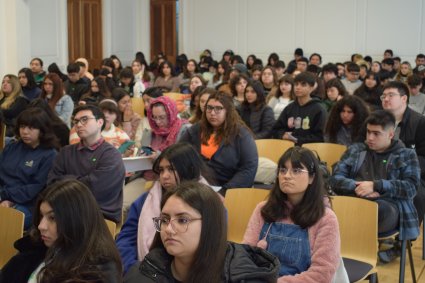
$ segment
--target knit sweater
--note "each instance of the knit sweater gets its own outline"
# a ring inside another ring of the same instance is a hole
[[[324,216],[312,226],[308,228],[309,241],[310,245],[311,263],[310,267],[302,273],[289,276],[283,276],[278,279],[277,283],[304,283],[331,282],[339,265],[340,259],[340,242],[338,221],[335,214],[330,208],[326,208]],[[261,214],[261,210],[267,201],[264,201],[258,204],[251,217],[244,236],[243,243],[248,244],[255,247],[259,241],[260,232],[265,223]],[[290,218],[281,219],[281,222],[287,224],[294,224]]]
[[[82,182],[90,188],[105,218],[109,219],[117,223],[121,221],[121,212],[123,201],[123,186],[125,174],[125,168],[120,154],[110,143],[104,142],[93,150],[87,147],[79,148],[80,144],[71,145],[63,147],[55,160],[54,165],[48,176],[48,185],[60,179],[76,179]]]

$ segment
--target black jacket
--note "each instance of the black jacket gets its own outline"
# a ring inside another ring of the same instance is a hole
[[[14,247],[20,252],[18,254],[11,258],[1,271],[0,278],[0,283],[12,283],[28,282],[29,277],[33,272],[41,263],[44,260],[47,250],[46,246],[40,242],[33,242],[29,236],[25,236],[14,243]]]
[[[216,152],[210,160],[204,158],[204,160],[208,166],[214,173],[215,185],[221,186],[225,191],[229,188],[247,188],[253,185],[258,165],[258,155],[255,142],[249,130],[245,127],[241,126],[239,135],[235,139],[232,144],[226,145],[222,142]],[[182,135],[179,142],[187,142],[193,145],[197,152],[201,154],[201,133],[200,124],[198,123],[192,126],[184,133]]]
[[[400,128],[400,132],[399,139],[405,144],[406,148],[410,148],[415,149],[417,154],[421,169],[421,179],[425,179],[425,120],[425,116],[418,113],[408,107],[406,107],[402,120],[398,125]]]
[[[277,258],[263,249],[247,245],[237,244],[229,242],[224,263],[224,267],[221,282],[235,282],[256,283],[275,282],[277,281],[280,264]],[[165,249],[154,249],[146,256],[143,262],[139,262],[132,266],[124,278],[124,283],[153,282],[159,282],[163,283],[168,282],[172,283],[176,282],[171,273],[171,267],[172,257],[166,253]]]
[[[275,122],[273,110],[269,106],[265,105],[258,110],[256,110],[254,106],[242,105],[238,110],[238,111],[242,119],[249,128],[251,129],[255,136],[255,139],[265,139],[271,137],[271,131],[273,127]]]

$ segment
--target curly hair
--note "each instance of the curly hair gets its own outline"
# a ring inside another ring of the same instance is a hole
[[[341,112],[345,106],[349,107],[353,111],[354,115],[353,119],[351,123],[351,141],[358,141],[361,136],[362,132],[362,127],[365,121],[369,114],[368,108],[364,101],[360,98],[356,96],[351,95],[347,95],[340,100],[332,107],[325,129],[325,134],[329,136],[330,142],[335,143],[337,142],[337,134],[339,130],[343,125],[340,115]]]

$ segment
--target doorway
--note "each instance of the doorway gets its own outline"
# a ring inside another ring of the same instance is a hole
[[[163,52],[167,57],[168,60],[174,64],[177,54],[177,36],[176,13],[177,6],[176,4],[176,0],[150,0],[150,39],[151,45],[150,51],[151,61],[153,61],[155,57],[159,52]]]
[[[83,57],[88,60],[90,69],[99,68],[103,58],[102,49],[102,0],[67,0],[68,28],[68,40],[69,62],[73,62],[78,58]]]

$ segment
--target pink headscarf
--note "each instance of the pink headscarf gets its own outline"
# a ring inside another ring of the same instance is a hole
[[[166,96],[161,96],[150,101],[150,106],[147,110],[147,114],[149,123],[154,135],[165,137],[165,141],[159,147],[154,149],[162,151],[169,146],[175,143],[179,132],[181,127],[184,122],[177,117],[178,113],[177,109],[176,104],[172,99]],[[168,122],[168,126],[164,128],[159,128],[156,123],[152,118],[152,109],[154,105],[159,103],[163,105],[167,116]]]

